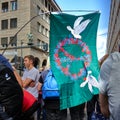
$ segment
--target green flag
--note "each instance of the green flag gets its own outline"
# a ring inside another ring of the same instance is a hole
[[[56,79],[59,86],[60,94],[60,108],[63,109],[79,105],[91,99],[94,94],[98,94],[99,90],[98,89],[98,82],[97,82],[99,71],[99,67],[96,48],[96,37],[100,13],[96,12],[97,13],[86,14],[88,15],[77,16],[66,14],[61,13],[59,14],[51,14],[50,17],[50,60],[51,68],[54,74]]]

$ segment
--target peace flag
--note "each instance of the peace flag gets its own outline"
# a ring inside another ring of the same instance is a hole
[[[99,66],[96,47],[96,37],[98,25],[100,14],[99,12],[94,13],[78,16],[63,13],[55,14],[51,14],[50,17],[50,65],[58,84],[60,92],[60,109],[63,109],[79,105],[91,99],[94,94],[98,94],[99,93],[98,86],[98,80],[97,82],[99,71]]]

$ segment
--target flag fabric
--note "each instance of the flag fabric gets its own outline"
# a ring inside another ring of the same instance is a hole
[[[100,13],[96,12],[94,13],[78,16],[63,13],[55,14],[51,14],[50,17],[50,65],[58,84],[60,92],[60,109],[63,109],[79,105],[86,102],[92,98],[94,94],[98,94],[99,92],[97,79],[98,81],[99,67],[96,46],[96,38]]]

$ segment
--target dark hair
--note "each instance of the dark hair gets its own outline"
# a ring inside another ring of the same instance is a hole
[[[99,61],[99,63],[100,67],[101,67],[104,61],[108,58],[109,54],[105,54]]]
[[[23,58],[26,59],[24,58],[28,58],[28,59],[33,61],[33,66],[34,64],[35,59],[33,55],[27,55]]]

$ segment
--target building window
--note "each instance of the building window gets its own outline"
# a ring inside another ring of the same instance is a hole
[[[11,1],[11,9],[12,11],[17,10],[17,0],[13,0],[15,1]]]
[[[10,28],[16,28],[17,26],[17,18],[14,18],[10,19]]]
[[[41,32],[43,35],[44,27],[44,26],[41,26]]]
[[[4,2],[3,4],[2,2],[2,12],[8,12],[8,2]]]
[[[47,8],[48,5],[48,1],[46,0],[45,1],[45,7]]]
[[[13,37],[10,37],[10,42],[11,46],[17,46],[17,36]]]
[[[47,31],[49,30],[45,29],[45,36],[47,36]]]
[[[5,38],[1,38],[1,43],[2,47],[7,47],[8,45],[8,37],[3,37]]]
[[[38,32],[41,32],[41,24],[38,22],[37,24]]]
[[[1,28],[2,30],[7,29],[8,29],[8,20],[6,19],[7,20],[2,20],[1,23]]]
[[[48,6],[48,10],[51,11],[51,5],[49,4]]]
[[[42,42],[42,49],[45,51],[49,50],[48,49],[48,43],[45,43],[43,40]]]
[[[40,49],[40,47],[41,41],[39,40],[41,39],[37,39],[37,44]]]
[[[49,32],[47,28],[46,31],[46,36],[49,37]]]
[[[39,6],[37,6],[37,15],[40,15],[41,14],[41,10]]]
[[[54,10],[51,6],[51,12],[55,11]]]
[[[45,15],[43,10],[41,10],[43,20],[44,18],[45,20]]]
[[[44,36],[45,34],[45,27],[43,25],[41,28],[41,32]]]

